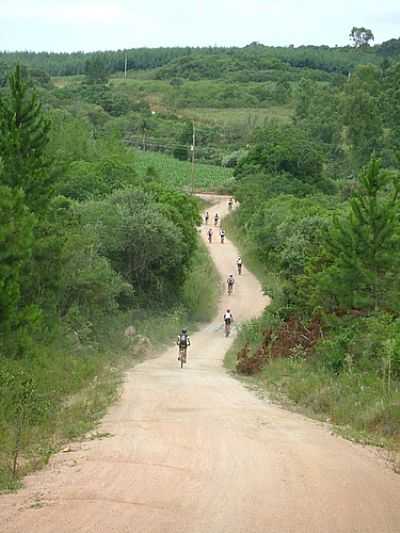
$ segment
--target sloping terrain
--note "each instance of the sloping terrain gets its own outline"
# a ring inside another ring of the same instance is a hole
[[[238,279],[232,296],[223,295],[217,318],[193,336],[187,365],[182,371],[178,366],[176,347],[172,347],[159,357],[145,361],[127,374],[121,398],[104,419],[99,431],[113,434],[109,438],[73,445],[72,452],[57,455],[46,470],[28,477],[24,491],[0,497],[0,521],[2,533],[106,532],[131,533],[226,533],[398,533],[400,529],[400,477],[387,468],[373,450],[361,447],[331,435],[326,427],[261,400],[225,372],[222,366],[223,356],[233,340],[223,336],[222,313],[229,305],[237,322],[259,315],[268,302],[256,278],[245,269],[243,276]],[[233,271],[238,252],[229,241],[222,245],[216,239],[209,249],[223,278]],[[223,198],[209,212],[222,214],[226,211],[227,199]]]

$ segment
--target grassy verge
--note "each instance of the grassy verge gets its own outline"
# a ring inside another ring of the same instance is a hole
[[[256,387],[281,405],[319,420],[331,423],[337,433],[353,441],[386,448],[396,471],[400,471],[400,382],[394,378],[389,379],[382,365],[386,334],[384,317],[379,315],[363,318],[332,318],[326,327],[325,337],[318,342],[311,354],[302,350],[301,345],[273,360],[267,356],[265,365],[260,372],[251,377],[240,377],[246,382]],[[229,370],[236,373],[236,360],[238,352],[247,344],[252,354],[262,345],[264,331],[271,329],[278,337],[284,303],[281,280],[269,274],[257,258],[255,248],[244,240],[233,213],[227,221],[226,227],[230,236],[240,249],[246,266],[254,272],[273,297],[273,302],[260,319],[247,323],[242,327],[232,348],[226,356],[225,365]]]
[[[400,444],[400,385],[393,382],[390,393],[384,392],[381,376],[376,373],[354,369],[335,374],[328,371],[322,366],[317,353],[312,359],[304,358],[300,353],[287,359],[278,359],[269,363],[256,378],[257,383],[268,390],[274,399],[303,412],[312,417],[332,423],[340,434],[355,441],[393,449],[398,448]]]
[[[190,322],[203,323],[211,320],[216,315],[220,290],[220,277],[211,258],[205,245],[200,240],[200,244],[193,258],[193,265],[192,270],[184,285],[184,290],[183,301],[190,318]]]
[[[94,429],[108,406],[116,397],[123,369],[132,364],[132,357],[124,343],[122,332],[118,326],[118,338],[110,323],[107,331],[116,342],[115,344],[99,345],[94,341],[81,345],[68,338],[57,338],[47,345],[37,345],[29,358],[10,361],[2,361],[1,374],[2,389],[0,395],[0,490],[10,490],[18,487],[23,476],[47,464],[52,454],[64,446],[66,442],[76,439]]]
[[[141,341],[149,339],[155,350],[160,350],[171,341],[184,325],[194,330],[199,323],[211,319],[216,312],[219,286],[218,275],[204,245],[201,243],[193,258],[193,267],[185,283],[181,305],[167,313],[145,312],[120,314],[97,326],[98,335],[81,343],[72,335],[62,335],[62,331],[46,346],[36,346],[29,358],[0,362],[0,492],[18,488],[24,475],[47,464],[52,454],[64,447],[66,443],[84,438],[98,438],[97,427],[106,410],[118,397],[124,371],[143,360],[148,342],[141,344],[124,336],[124,330],[130,324],[134,325]],[[13,473],[14,462],[17,468]]]

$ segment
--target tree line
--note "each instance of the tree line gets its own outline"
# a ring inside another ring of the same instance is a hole
[[[195,75],[208,79],[216,76],[215,69],[218,64],[227,73],[232,66],[236,70],[241,70],[236,62],[252,65],[251,71],[262,70],[271,64],[301,68],[308,68],[328,72],[347,73],[360,63],[379,63],[383,57],[391,57],[399,53],[399,39],[392,39],[374,47],[356,45],[363,40],[372,31],[364,28],[353,28],[355,46],[337,47],[332,48],[325,46],[274,47],[266,46],[257,43],[252,43],[242,48],[234,47],[184,47],[142,48],[112,51],[60,53],[38,52],[0,52],[0,62],[11,67],[18,63],[24,64],[35,69],[40,69],[52,76],[61,76],[84,75],[88,61],[100,58],[104,63],[111,74],[124,71],[126,58],[128,70],[151,70],[170,65],[173,70],[182,69],[182,63],[194,61],[197,66]],[[160,75],[165,76],[170,70],[161,70]],[[207,68],[207,58],[210,64]]]

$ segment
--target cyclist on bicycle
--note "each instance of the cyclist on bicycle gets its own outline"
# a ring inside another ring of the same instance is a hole
[[[231,294],[235,281],[233,275],[234,274],[230,274],[227,279],[227,286],[228,294]]]
[[[205,214],[205,224],[208,225],[209,217],[209,215],[208,210]]]
[[[224,243],[225,232],[221,227],[220,232],[221,245],[222,244]]]
[[[214,225],[216,226],[218,225],[219,217],[218,213],[216,213],[214,217]]]
[[[212,228],[209,228],[207,232],[208,238],[208,242],[210,243],[212,242],[212,238],[213,232]]]
[[[182,329],[182,332],[178,335],[177,342],[179,349],[178,361],[181,361],[181,356],[186,363],[187,347],[191,345],[189,334],[188,336],[187,329]]]
[[[242,269],[242,260],[240,256],[239,256],[236,261],[238,272],[239,275],[241,275]]]
[[[231,325],[233,321],[233,316],[229,308],[227,310],[224,314],[224,324],[225,334],[227,337],[230,333]]]

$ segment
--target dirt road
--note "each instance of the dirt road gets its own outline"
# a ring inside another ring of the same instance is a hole
[[[120,401],[109,411],[99,431],[112,433],[113,437],[83,443],[71,453],[57,455],[46,470],[29,477],[25,489],[16,494],[0,497],[0,533],[184,533],[400,533],[400,477],[384,465],[373,452],[331,435],[325,427],[259,399],[222,369],[223,356],[232,341],[223,337],[221,316],[228,303],[238,321],[258,315],[267,303],[255,278],[246,271],[238,280],[232,297],[223,297],[217,319],[193,336],[188,365],[183,371],[178,367],[175,346],[158,358],[146,361],[128,373]],[[228,240],[223,246],[216,242],[210,246],[211,253],[223,277],[233,271],[237,252]],[[223,212],[227,203],[224,198],[211,212]]]

